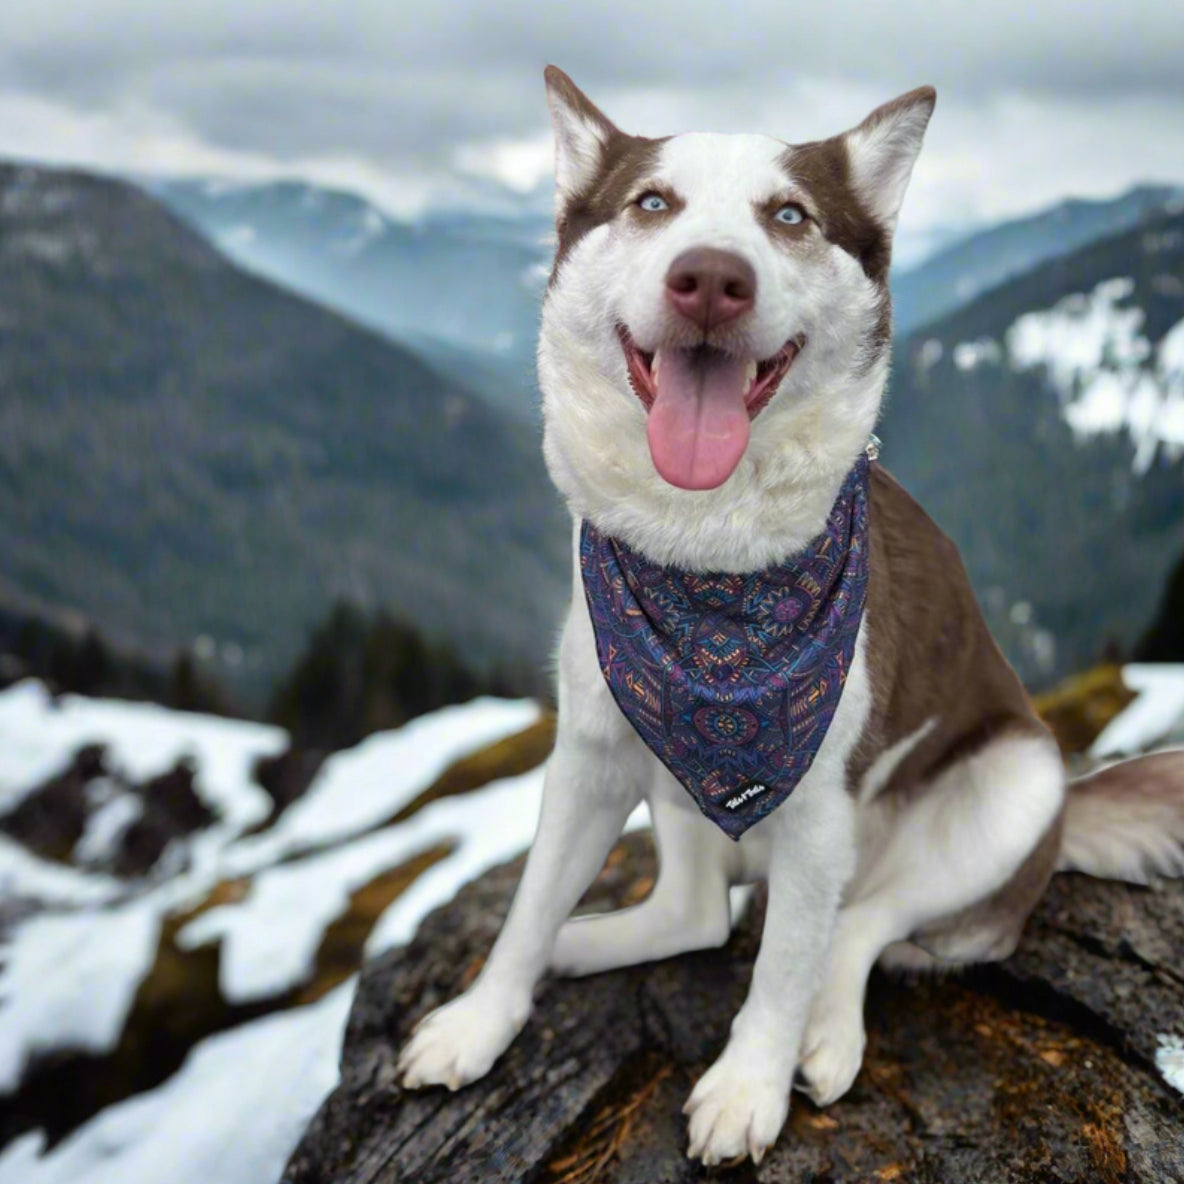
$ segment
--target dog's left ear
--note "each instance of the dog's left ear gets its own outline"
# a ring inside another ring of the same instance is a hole
[[[874,110],[863,122],[843,136],[849,159],[851,182],[865,207],[890,233],[894,230],[914,163],[919,153],[926,128],[935,106],[936,91],[927,86],[911,91]]]
[[[606,148],[611,141],[622,134],[575,85],[565,73],[552,64],[545,69],[545,78],[554,131],[556,154],[555,174],[556,188],[555,200],[557,217],[561,217],[564,205],[592,182],[600,168]]]

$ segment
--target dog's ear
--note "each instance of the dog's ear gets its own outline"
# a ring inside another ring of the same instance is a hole
[[[877,108],[861,123],[842,137],[847,147],[852,185],[864,205],[890,234],[894,229],[913,167],[921,147],[922,140],[936,101],[936,93],[932,87],[922,87],[911,91]]]
[[[575,85],[565,73],[552,64],[545,69],[545,79],[555,138],[556,214],[560,216],[566,203],[590,184],[599,170],[606,148],[611,141],[622,134],[591,102]]]

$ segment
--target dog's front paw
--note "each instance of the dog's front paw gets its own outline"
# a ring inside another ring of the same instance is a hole
[[[404,1088],[414,1089],[443,1084],[454,1091],[484,1076],[522,1028],[530,1012],[530,999],[513,999],[478,986],[451,1002],[428,1014],[417,1026],[399,1058],[397,1072]]]
[[[683,1111],[690,1116],[688,1157],[701,1159],[708,1166],[727,1162],[749,1155],[755,1163],[759,1163],[782,1129],[788,1113],[790,1085],[788,1074],[778,1071],[762,1072],[759,1056],[748,1056],[729,1048],[697,1083]]]
[[[860,1009],[827,1006],[821,999],[816,1005],[803,1040],[803,1054],[798,1068],[803,1080],[799,1087],[820,1107],[831,1104],[848,1092],[862,1065],[866,1039]]]

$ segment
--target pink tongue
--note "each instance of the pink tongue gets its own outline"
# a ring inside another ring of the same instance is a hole
[[[717,351],[673,349],[662,351],[657,383],[657,396],[648,414],[647,435],[653,463],[661,476],[672,485],[689,490],[713,489],[724,483],[737,467],[749,441],[749,418],[744,400],[745,385],[744,362]]]

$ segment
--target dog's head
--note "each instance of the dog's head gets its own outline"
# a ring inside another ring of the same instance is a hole
[[[544,306],[540,353],[548,461],[554,478],[577,512],[644,546],[645,522],[664,521],[673,531],[711,530],[711,523],[759,500],[772,491],[823,477],[836,487],[874,426],[885,379],[890,339],[888,279],[892,231],[936,96],[930,88],[917,89],[872,112],[857,128],[828,140],[792,146],[767,136],[691,133],[658,140],[630,136],[617,129],[560,70],[549,66],[545,77],[555,132],[557,255]],[[648,540],[652,557],[672,551]]]

